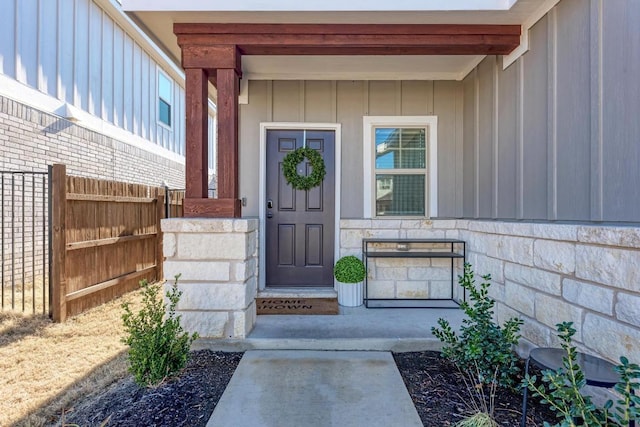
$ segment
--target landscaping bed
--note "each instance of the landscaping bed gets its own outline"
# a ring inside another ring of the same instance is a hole
[[[107,426],[205,426],[241,359],[243,353],[225,353],[202,350],[193,352],[187,366],[179,378],[165,382],[156,387],[145,389],[135,384],[130,376],[116,383],[97,396],[89,400],[79,402],[65,414],[65,419],[60,424],[84,426],[98,426],[107,421]]]
[[[85,426],[101,425],[107,419],[107,425],[130,426],[205,426],[241,358],[242,353],[226,353],[203,350],[193,352],[188,366],[178,379],[166,382],[155,388],[145,389],[137,387],[130,376],[116,383],[102,393],[85,401],[80,401],[65,414],[64,423]],[[469,412],[467,389],[458,370],[441,357],[439,352],[394,353],[395,360],[424,425],[430,427],[452,426]],[[496,398],[496,418],[500,426],[517,426],[520,420],[521,394],[504,392]],[[543,420],[553,420],[553,415],[531,399],[529,407],[529,426],[541,426]]]
[[[394,354],[395,361],[424,426],[429,427],[451,426],[460,421],[473,410],[470,404],[470,395],[462,375],[455,366],[442,357],[439,352],[426,351],[420,352],[398,353]],[[512,427],[520,425],[521,417],[522,395],[519,391],[513,392],[502,388],[496,395],[494,416],[499,426]],[[554,414],[546,406],[542,405],[530,395],[528,403],[527,427],[542,426],[544,421],[552,422],[556,419]]]

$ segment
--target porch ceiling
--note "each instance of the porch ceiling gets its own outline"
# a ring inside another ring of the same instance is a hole
[[[128,13],[155,40],[176,63],[180,65],[181,51],[172,27],[176,23],[234,23],[249,24],[253,23],[304,24],[454,24],[477,25],[522,25],[550,0],[518,0],[464,1],[456,3],[456,10],[443,10],[443,3],[452,9],[448,2],[435,1],[365,2],[319,2],[268,2],[274,7],[249,9],[243,2],[206,2],[191,0],[165,2],[156,0],[123,0],[123,6]],[[486,54],[495,52],[464,51],[460,49],[456,52],[441,50],[437,52],[414,47],[399,52],[403,57],[387,50],[386,56],[380,58],[381,49],[376,51],[363,49],[342,50],[339,55],[327,49],[320,52],[307,48],[305,57],[299,56],[300,52],[271,49],[266,57],[261,50],[246,50],[242,53],[256,56],[245,56],[242,63],[243,76],[250,79],[322,79],[334,80],[347,79],[435,79],[458,80],[464,77]],[[363,56],[356,58],[348,56],[356,53]]]

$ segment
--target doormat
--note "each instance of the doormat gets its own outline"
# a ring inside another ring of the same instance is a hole
[[[257,315],[277,314],[306,315],[334,315],[338,314],[338,305],[337,298],[256,298]]]

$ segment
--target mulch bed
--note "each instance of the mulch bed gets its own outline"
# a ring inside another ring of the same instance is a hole
[[[470,406],[470,394],[467,389],[462,375],[455,366],[442,357],[439,352],[427,351],[421,352],[397,353],[393,356],[403,379],[423,423],[427,427],[433,427],[452,426],[474,411]],[[494,414],[495,419],[500,426],[519,427],[521,420],[522,393],[501,389],[496,396]],[[542,426],[544,421],[552,422],[556,419],[554,414],[547,407],[542,405],[529,394],[527,420],[527,427]]]
[[[156,388],[146,389],[138,387],[130,377],[117,383],[97,396],[79,402],[65,414],[64,420],[58,420],[54,425],[100,426],[107,420],[106,426],[187,426],[192,427],[205,426],[241,359],[243,353],[227,353],[203,350],[192,352],[190,361],[180,377],[162,384]],[[425,426],[430,427],[452,426],[469,412],[467,390],[461,375],[456,368],[441,357],[439,352],[394,353],[394,358],[419,414]],[[520,421],[521,397],[519,393],[503,392],[497,397],[495,415],[500,426],[518,426]],[[544,420],[550,421],[555,418],[542,406],[530,399],[528,426],[541,426]]]
[[[137,386],[130,377],[117,383],[96,398],[79,403],[66,414],[64,421],[65,425],[92,426],[100,426],[108,419],[107,426],[164,426],[186,426],[193,427],[206,425],[215,407],[242,357],[243,353],[227,353],[203,350],[192,352],[187,366],[179,378],[166,382],[154,388],[146,389]]]

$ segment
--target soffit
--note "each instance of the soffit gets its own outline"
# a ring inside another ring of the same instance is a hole
[[[348,11],[258,11],[202,10],[206,7],[212,9],[222,2],[185,1],[181,2],[169,1],[124,0],[124,7],[130,15],[161,47],[178,65],[181,53],[173,29],[173,23],[239,23],[364,24],[522,24],[549,0],[519,0],[508,9],[513,0],[498,0],[493,4],[502,4],[503,10],[430,10],[374,11],[370,10]],[[340,56],[304,57],[243,56],[243,74],[250,78],[273,78],[277,75],[281,79],[362,79],[366,80],[379,79],[461,79],[485,56],[479,55],[462,55],[453,57],[428,55],[430,56],[344,57]],[[484,0],[467,0],[467,4],[484,5],[491,3]],[[427,6],[434,4],[449,4],[449,1],[426,2]],[[399,9],[396,3],[388,3]],[[179,8],[192,10],[175,10]],[[228,5],[234,2],[224,2]]]

